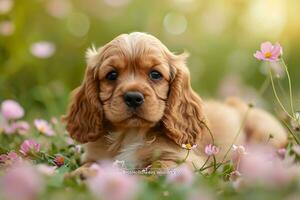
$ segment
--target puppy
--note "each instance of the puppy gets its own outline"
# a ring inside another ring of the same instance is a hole
[[[192,150],[186,161],[189,166],[201,167],[207,157],[204,153],[204,147],[212,142],[211,133],[214,139],[214,144],[220,148],[220,153],[216,156],[219,161],[232,144],[243,144],[251,142],[268,142],[270,133],[274,136],[269,142],[278,147],[284,146],[287,142],[287,136],[285,131],[278,121],[270,114],[257,108],[252,108],[237,98],[231,98],[223,103],[215,101],[203,101],[191,88],[189,71],[186,65],[187,54],[176,55],[172,53],[154,36],[144,33],[135,32],[128,34],[122,34],[97,50],[93,48],[87,51],[87,66],[83,83],[75,90],[67,113],[64,119],[67,130],[72,138],[79,142],[84,144],[85,152],[82,159],[83,163],[91,163],[105,159],[123,160],[133,168],[144,168],[157,162],[161,168],[169,168],[174,166],[186,156],[186,150],[182,148],[182,144],[197,144],[197,148]]]

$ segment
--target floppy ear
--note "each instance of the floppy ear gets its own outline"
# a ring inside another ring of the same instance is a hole
[[[91,142],[96,140],[102,135],[104,131],[102,123],[103,117],[103,110],[102,106],[100,102],[99,93],[99,81],[95,73],[96,68],[94,65],[97,56],[99,60],[99,54],[89,55],[90,49],[87,53],[88,61],[88,65],[85,74],[84,80],[81,85],[74,92],[73,96],[71,100],[67,114],[63,117],[63,121],[66,122],[66,128],[72,138],[81,143]]]
[[[192,90],[190,82],[190,76],[189,71],[185,64],[185,62],[187,55],[185,54],[177,56],[172,54],[170,59],[171,75],[171,80],[167,105],[163,119],[163,123],[166,129],[167,136],[175,142],[180,145],[189,143],[190,144],[197,144],[197,139],[201,136],[202,130],[202,124],[204,121],[204,117],[202,107],[202,101],[198,95]]]

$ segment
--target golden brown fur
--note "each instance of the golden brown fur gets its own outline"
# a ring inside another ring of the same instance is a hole
[[[172,53],[157,39],[149,34],[141,33],[122,34],[98,50],[90,49],[87,53],[87,67],[83,84],[75,91],[67,114],[64,118],[66,127],[72,138],[84,144],[86,152],[83,157],[83,162],[92,162],[104,159],[115,159],[124,160],[130,165],[137,167],[145,167],[155,162],[160,163],[162,167],[169,167],[185,157],[186,151],[180,146],[187,143],[198,144],[198,148],[193,150],[187,161],[190,165],[193,161],[196,166],[201,166],[206,158],[204,154],[204,146],[212,142],[205,124],[211,129],[215,139],[215,144],[221,148],[219,159],[223,156],[233,141],[237,144],[254,141],[267,142],[269,134],[272,133],[274,137],[270,142],[277,146],[285,145],[287,138],[285,131],[276,119],[266,112],[255,108],[250,110],[245,123],[238,137],[234,140],[240,128],[248,109],[247,105],[238,99],[232,98],[224,103],[209,101],[203,102],[197,94],[191,89],[189,69],[185,65],[187,54],[177,55]],[[144,94],[144,103],[136,109],[129,108],[124,101],[124,93],[130,91],[136,91]],[[161,80],[153,80],[148,77],[151,70],[157,70],[162,76]],[[113,70],[119,74],[116,80],[107,80],[107,75]]]

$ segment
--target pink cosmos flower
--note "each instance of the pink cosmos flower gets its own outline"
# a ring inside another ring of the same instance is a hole
[[[29,140],[26,140],[21,144],[20,151],[22,154],[27,155],[31,152],[39,152],[40,150],[40,144],[36,142],[36,141],[32,139],[27,139]]]
[[[42,58],[43,59],[51,57],[54,54],[55,50],[55,45],[52,43],[45,41],[42,41],[35,43],[31,46],[30,50],[31,54],[38,58]]]
[[[0,182],[1,185],[0,188],[2,191],[1,193],[4,195],[5,199],[14,200],[30,200],[37,199],[38,194],[41,192],[43,183],[41,178],[38,173],[34,170],[34,168],[26,164],[21,164],[23,165],[18,165],[8,169],[7,171],[1,179]]]
[[[209,156],[215,155],[219,153],[219,148],[217,146],[210,144],[208,145],[206,145],[205,150],[205,154]]]
[[[169,172],[167,176],[167,182],[170,183],[184,185],[190,185],[193,183],[195,176],[194,178],[194,174],[192,171],[187,165],[184,164],[170,171]]]
[[[111,163],[106,163],[98,166],[98,167],[95,166],[91,167],[97,171],[96,176],[92,177],[88,179],[88,186],[91,191],[94,195],[100,199],[121,200],[127,200],[134,199],[135,194],[137,193],[138,185],[136,178],[127,174],[119,168],[113,167]]]
[[[13,100],[6,100],[2,102],[1,107],[1,112],[3,117],[7,120],[14,119],[18,119],[24,116],[24,110],[20,105],[20,104]]]
[[[280,57],[282,54],[282,48],[280,44],[278,43],[277,43],[274,45],[273,46],[271,42],[265,42],[261,44],[261,51],[256,51],[256,54],[255,52],[254,57],[258,59],[258,60],[271,61],[271,62],[278,61]]]
[[[34,125],[39,132],[45,134],[49,136],[51,136],[55,135],[55,133],[53,129],[52,128],[51,124],[50,124],[45,120],[41,119],[37,119],[35,120],[34,121]]]

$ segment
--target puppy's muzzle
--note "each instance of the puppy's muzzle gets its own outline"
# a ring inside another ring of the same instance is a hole
[[[141,106],[143,104],[144,100],[144,95],[142,93],[135,91],[129,91],[125,93],[123,97],[124,97],[124,100],[127,106],[131,108],[137,108]]]

